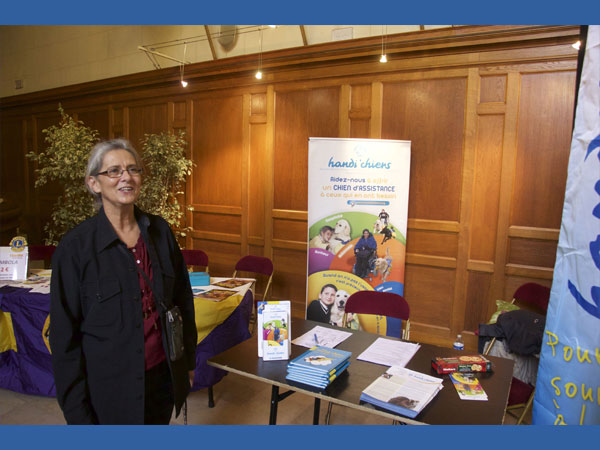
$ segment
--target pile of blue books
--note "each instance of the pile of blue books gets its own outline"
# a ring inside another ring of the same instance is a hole
[[[287,368],[287,374],[286,379],[320,388],[325,388],[341,374],[345,371],[349,364],[349,359],[352,353],[347,351],[326,347],[316,346],[289,362]]]
[[[208,273],[206,272],[191,272],[190,274],[189,272],[190,283],[192,287],[197,286],[206,286],[210,285],[210,277]]]

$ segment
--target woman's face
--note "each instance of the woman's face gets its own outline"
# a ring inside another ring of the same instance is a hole
[[[320,294],[319,298],[321,302],[328,306],[333,304],[335,300],[335,296],[336,292],[335,289],[334,289],[330,287],[326,287]]]
[[[88,182],[93,191],[101,195],[103,205],[105,209],[112,208],[121,208],[125,206],[133,205],[139,196],[141,185],[141,175],[131,175],[128,170],[124,170],[119,178],[112,178],[103,174],[89,177]],[[126,169],[132,167],[138,167],[133,155],[127,151],[122,149],[108,151],[104,156],[102,165],[99,172],[103,172],[109,169],[114,168]]]
[[[367,231],[363,231],[363,238],[367,239],[369,236],[369,232]]]

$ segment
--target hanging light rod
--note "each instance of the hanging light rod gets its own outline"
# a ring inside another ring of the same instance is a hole
[[[140,50],[150,54],[174,61],[180,64],[191,64],[191,62],[189,61],[183,61],[165,54],[147,48],[143,46],[138,46],[138,50]]]

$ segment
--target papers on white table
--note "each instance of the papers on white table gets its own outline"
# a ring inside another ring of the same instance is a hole
[[[363,352],[356,359],[387,366],[394,366],[405,367],[420,347],[419,344],[387,339],[380,337],[374,342]]]
[[[0,287],[5,285],[21,288],[30,289],[29,293],[35,293],[50,294],[50,283],[51,269],[30,269],[28,278],[23,281],[0,281]]]
[[[293,344],[310,348],[314,347],[316,345],[333,348],[335,347],[349,337],[353,333],[317,326],[308,332],[298,337],[291,342]]]

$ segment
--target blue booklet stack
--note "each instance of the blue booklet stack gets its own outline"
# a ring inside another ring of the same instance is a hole
[[[325,388],[342,373],[345,371],[349,364],[349,359],[352,352],[325,347],[316,346],[289,362],[287,368],[287,374],[286,379],[320,388]]]

